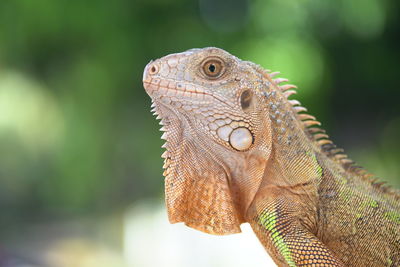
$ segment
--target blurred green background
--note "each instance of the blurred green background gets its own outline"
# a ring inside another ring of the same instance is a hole
[[[133,260],[127,263],[123,256],[125,232],[124,223],[127,211],[139,203],[152,203],[147,210],[151,215],[154,206],[162,209],[163,185],[159,124],[150,113],[150,100],[142,86],[142,70],[151,59],[197,47],[218,46],[241,58],[255,62],[268,69],[277,70],[299,87],[297,98],[319,119],[337,145],[345,148],[353,159],[394,186],[400,188],[400,88],[397,81],[400,69],[400,32],[399,1],[395,0],[238,0],[228,1],[140,0],[134,1],[0,0],[0,266],[102,266],[99,262],[91,265],[70,264],[65,247],[90,249],[92,243],[110,248],[116,255],[114,264],[103,262],[104,266],[141,266]],[[46,256],[53,241],[72,236],[80,238],[60,246],[56,259]],[[130,212],[133,221],[139,215]]]

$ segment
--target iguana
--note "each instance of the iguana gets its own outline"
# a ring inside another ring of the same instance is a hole
[[[279,73],[269,71],[251,62],[243,61],[221,49],[212,48],[192,49],[182,53],[172,54],[151,62],[146,66],[143,77],[144,86],[153,103],[153,110],[161,121],[165,152],[162,156],[165,160],[164,168],[166,201],[170,223],[184,222],[188,226],[210,234],[222,235],[240,232],[240,223],[248,222],[263,245],[278,266],[400,266],[400,195],[398,191],[382,184],[363,169],[359,167],[334,145],[314,117],[305,113],[306,109],[297,101],[288,99],[295,91],[296,86],[287,83],[287,79],[273,77]]]

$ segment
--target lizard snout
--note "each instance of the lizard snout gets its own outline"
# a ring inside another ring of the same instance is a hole
[[[159,64],[155,61],[151,60],[146,66],[143,73],[143,84],[145,89],[147,93],[151,96],[154,91],[158,89],[158,84],[160,83],[160,79],[156,77],[155,77],[159,72],[160,68]]]

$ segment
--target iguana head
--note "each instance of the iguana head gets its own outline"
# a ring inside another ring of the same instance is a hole
[[[170,222],[183,222],[192,227],[209,233],[220,234],[240,232],[239,224],[244,220],[245,213],[259,187],[271,149],[271,125],[265,101],[266,90],[270,85],[263,72],[257,65],[239,59],[221,49],[215,48],[206,48],[202,49],[192,49],[182,53],[173,54],[151,62],[146,66],[143,77],[144,87],[152,99],[155,113],[161,118],[162,130],[165,131],[162,138],[166,139],[164,158],[166,198]]]

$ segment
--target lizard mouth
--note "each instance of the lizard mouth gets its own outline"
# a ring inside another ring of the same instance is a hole
[[[160,67],[157,62],[150,62],[145,68],[143,75],[143,83],[147,93],[151,96],[157,94],[169,96],[198,98],[200,99],[212,96],[201,89],[199,87],[189,83],[176,82],[176,81],[164,78],[158,77],[158,74]]]
[[[175,100],[180,99],[180,102],[184,102],[184,99],[187,99],[191,101],[202,102],[216,100],[222,102],[223,104],[234,108],[228,101],[217,95],[208,93],[203,89],[197,85],[189,82],[177,82],[173,80],[158,76],[159,67],[156,62],[150,62],[146,67],[143,76],[143,85],[148,95],[153,99],[158,99],[167,104],[171,104],[174,98]]]
[[[215,101],[216,100],[229,108],[234,109],[235,107],[223,98],[217,95],[209,93],[190,83],[183,83],[172,81],[166,79],[154,78],[150,78],[143,80],[143,84],[146,91],[149,96],[154,100],[158,99],[161,102],[167,105],[170,105],[174,102],[179,102],[182,104],[177,106],[185,106],[185,99],[188,101],[186,106],[193,104],[200,103]]]
[[[144,87],[151,98],[156,97],[160,98],[165,97],[171,98],[171,97],[195,99],[200,101],[214,98],[215,97],[207,93],[195,86],[189,83],[185,83],[185,84],[173,81],[169,81],[165,79],[154,78],[150,78],[143,81]]]

